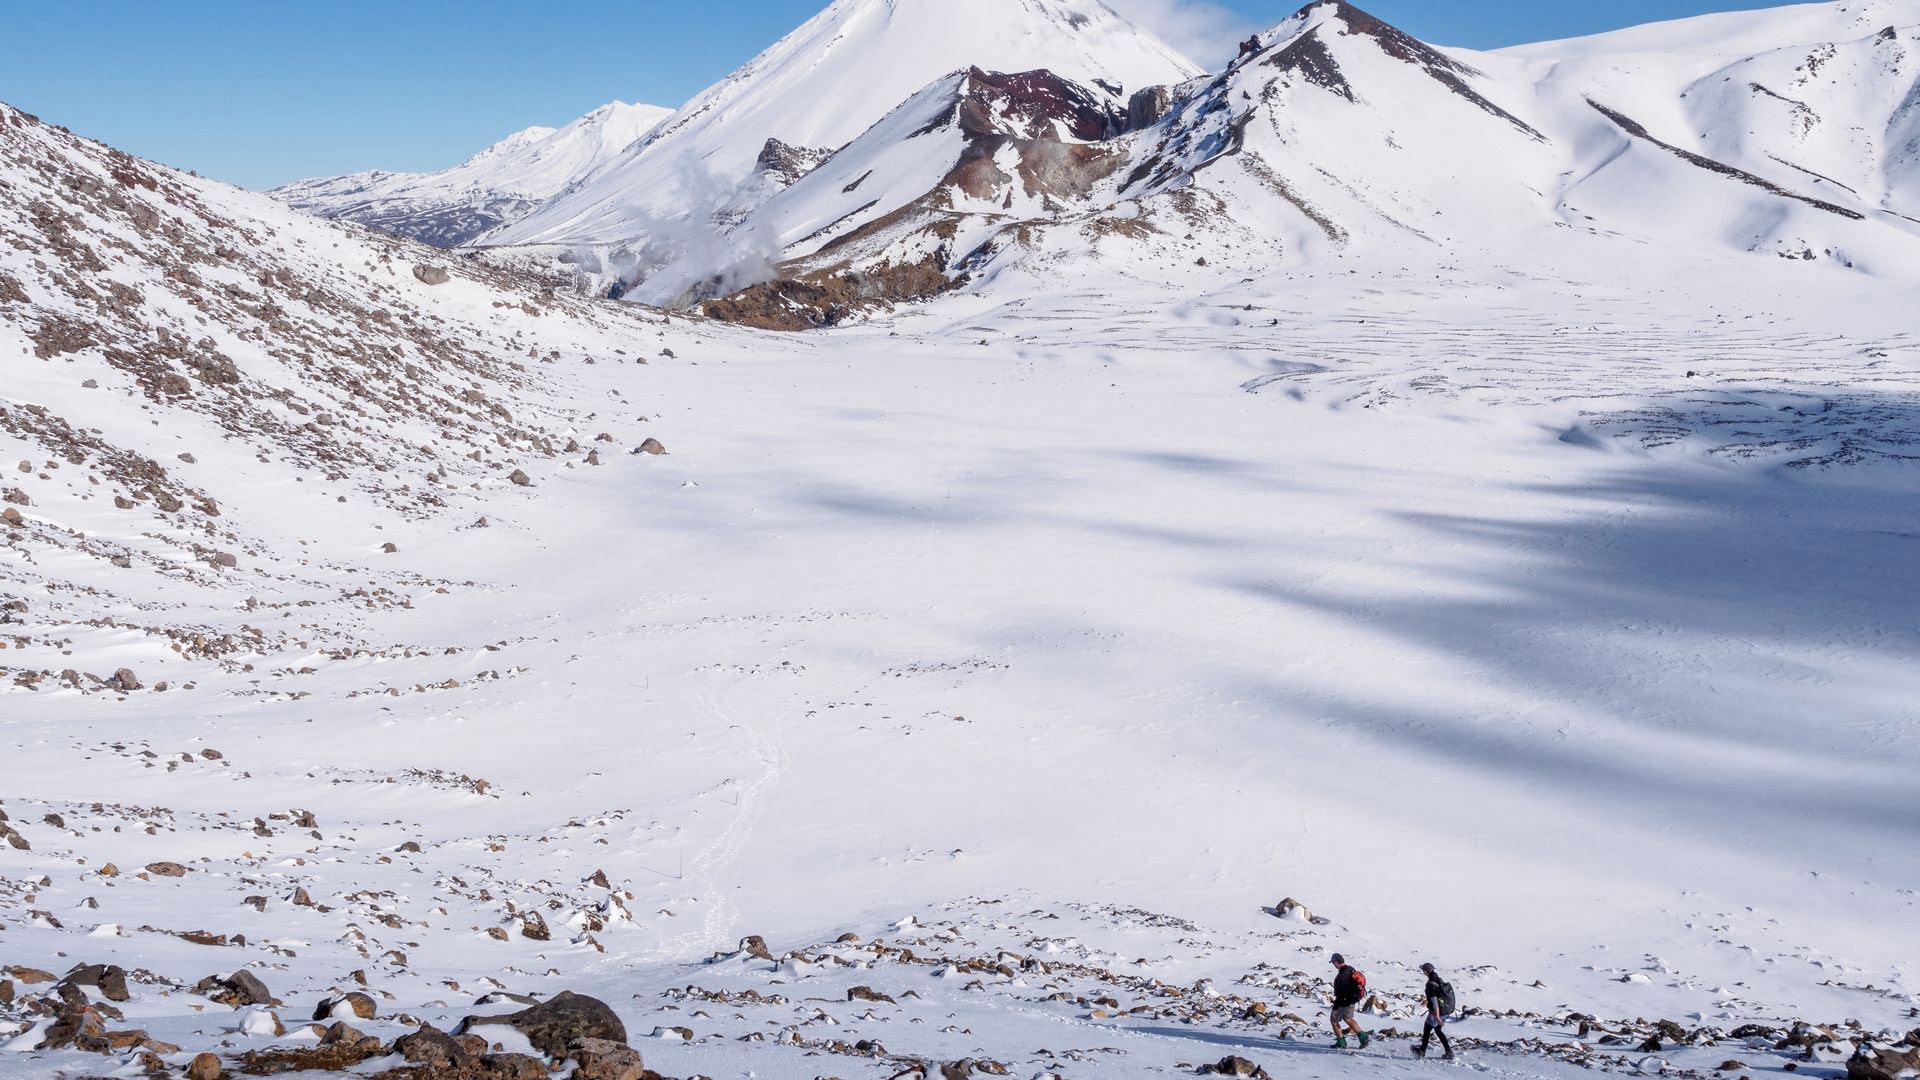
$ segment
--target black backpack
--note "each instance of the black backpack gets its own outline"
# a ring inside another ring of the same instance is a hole
[[[1454,989],[1450,982],[1442,981],[1440,983],[1437,1003],[1439,1012],[1443,1016],[1450,1015],[1456,1011],[1457,1001]]]

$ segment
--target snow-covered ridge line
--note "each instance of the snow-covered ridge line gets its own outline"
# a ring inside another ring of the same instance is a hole
[[[331,218],[343,218],[443,247],[457,247],[494,228],[516,219],[640,139],[672,110],[613,101],[559,128],[534,127],[515,133],[452,168],[433,173],[366,172],[291,182],[268,193],[292,205]]]

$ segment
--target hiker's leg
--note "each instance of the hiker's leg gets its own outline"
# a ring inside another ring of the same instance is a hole
[[[1437,1033],[1444,1051],[1451,1054],[1450,1042],[1444,1028],[1444,1023],[1431,1029]]]

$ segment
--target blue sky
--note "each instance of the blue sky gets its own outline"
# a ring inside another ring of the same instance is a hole
[[[378,168],[404,170],[445,168],[514,130],[536,124],[557,125],[613,99],[677,105],[807,18],[827,0],[635,0],[591,4],[489,0],[169,0],[67,0],[9,4],[0,41],[0,99],[136,154],[247,186],[262,187],[300,177]],[[1359,0],[1361,6],[1432,42],[1484,48],[1591,32],[1708,11],[1773,6],[1759,0]],[[1296,0],[1108,0],[1193,53],[1278,21],[1300,5]]]

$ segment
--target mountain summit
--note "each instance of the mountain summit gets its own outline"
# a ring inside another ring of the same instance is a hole
[[[754,179],[756,161],[769,140],[814,152],[837,149],[856,137],[900,103],[949,73],[974,68],[1003,71],[1043,69],[1079,83],[1101,85],[1113,93],[1186,80],[1200,70],[1153,35],[1127,22],[1098,0],[980,0],[962,5],[943,0],[837,0],[825,10],[683,107],[627,152],[532,214],[483,238],[483,244],[621,245],[658,230],[661,222],[678,219],[701,228],[715,212],[744,212],[778,189],[740,190]]]

